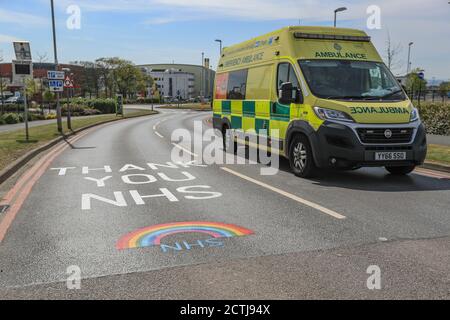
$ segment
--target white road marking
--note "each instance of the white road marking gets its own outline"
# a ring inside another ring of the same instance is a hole
[[[346,217],[334,211],[312,202],[304,199],[292,194],[257,180],[247,176],[225,167],[221,167],[221,169],[236,176],[253,183],[286,197],[298,202],[315,209],[333,217],[337,219],[346,219]]]
[[[155,131],[155,133],[158,137],[163,138],[165,137],[163,136],[159,133],[160,132]]]
[[[178,144],[174,143],[171,144],[175,146],[173,147],[175,147],[186,152],[191,155],[195,157],[198,157],[198,155],[194,153],[193,153],[189,150],[188,149],[183,147]]]

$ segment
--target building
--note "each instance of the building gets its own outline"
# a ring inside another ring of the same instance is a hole
[[[7,97],[15,94],[15,92],[19,92],[22,88],[21,78],[16,75],[13,69],[13,63],[0,63],[0,88],[3,93],[3,96]],[[55,65],[52,63],[45,63],[33,62],[32,66],[33,70],[33,78],[41,80],[46,86],[47,80],[47,71],[55,70]],[[59,64],[59,70],[66,68],[71,69],[72,77],[76,79],[80,79],[83,71],[83,67],[78,65],[66,64]]]
[[[198,65],[180,64],[148,64],[138,66],[144,68],[148,70],[159,71],[174,70],[178,72],[193,74],[194,78],[194,86],[192,96],[194,98],[201,96],[208,98],[212,97],[213,93],[214,80],[215,76],[215,71],[210,68],[208,59],[205,59],[205,66]]]
[[[183,100],[187,100],[194,97],[195,83],[195,78],[194,74],[180,71],[176,69],[169,69],[165,70],[155,69],[151,69],[147,67],[140,67],[146,74],[151,76],[155,82],[155,86],[159,93],[162,97],[178,98]]]

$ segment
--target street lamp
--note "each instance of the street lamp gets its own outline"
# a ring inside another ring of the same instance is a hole
[[[220,56],[222,53],[222,40],[218,39],[216,39],[215,42],[218,42],[220,45]]]
[[[347,10],[347,8],[345,7],[341,7],[334,10],[334,27],[336,27],[337,12],[341,12]]]
[[[411,46],[415,43],[411,42],[408,45],[408,53],[407,68],[407,74],[406,72],[407,76],[410,72],[410,64],[411,64],[410,60],[411,50]]]
[[[202,56],[201,73],[201,81],[200,96],[203,103],[203,98],[204,82],[204,52],[202,52]]]

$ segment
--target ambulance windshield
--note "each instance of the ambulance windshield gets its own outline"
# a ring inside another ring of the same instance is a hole
[[[360,61],[336,60],[300,60],[299,63],[303,73],[313,94],[319,98],[330,99],[367,100],[397,101],[406,99],[405,95],[400,85],[391,73],[383,63]]]

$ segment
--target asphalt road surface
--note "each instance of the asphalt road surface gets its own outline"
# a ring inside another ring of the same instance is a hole
[[[54,148],[2,189],[2,204],[10,206],[0,216],[0,298],[66,298],[203,299],[333,299],[450,298],[450,175],[422,169],[407,177],[393,177],[381,168],[360,169],[352,172],[323,171],[317,178],[306,180],[297,178],[289,172],[287,161],[281,159],[279,172],[274,175],[261,175],[262,164],[199,164],[201,154],[186,141],[172,141],[172,134],[177,128],[198,136],[193,126],[201,124],[204,130],[211,129],[210,112],[162,111],[158,115],[121,121],[89,130]],[[177,163],[171,155],[182,153],[187,158]]]

